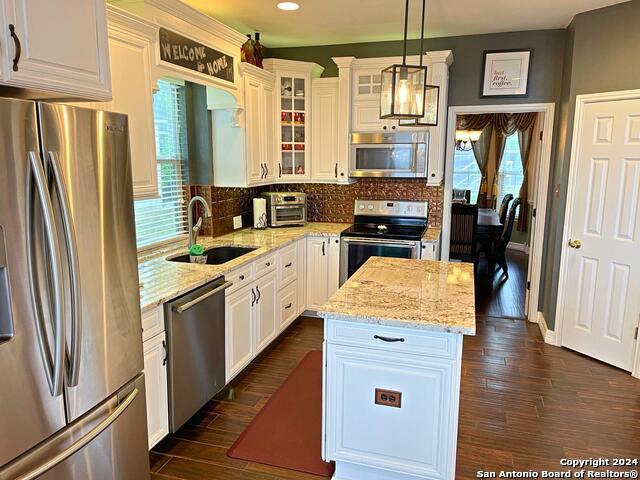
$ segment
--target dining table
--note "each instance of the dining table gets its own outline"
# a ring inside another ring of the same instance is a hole
[[[478,242],[483,246],[487,254],[487,259],[489,263],[489,272],[495,271],[496,257],[495,246],[503,231],[503,225],[500,220],[500,215],[496,210],[489,208],[478,208],[477,233]]]

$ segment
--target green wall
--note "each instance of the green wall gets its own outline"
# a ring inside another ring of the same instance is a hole
[[[425,39],[426,50],[453,50],[454,62],[450,70],[449,95],[449,105],[455,106],[462,105],[555,102],[559,101],[566,30],[535,31],[515,32]],[[533,48],[534,52],[530,69],[529,94],[527,98],[480,98],[483,52],[488,50]],[[324,76],[334,77],[338,75],[337,68],[330,57],[353,56],[360,58],[402,55],[402,41],[397,41],[348,44],[324,46],[268,49],[267,56],[271,57],[315,62],[325,67]],[[412,41],[408,50],[408,54],[417,54],[419,50],[419,41]]]
[[[562,230],[564,222],[565,207],[576,95],[640,88],[640,63],[638,59],[638,47],[640,43],[640,0],[628,2],[580,14],[575,17],[568,29],[567,40],[567,51],[565,57],[565,74],[562,85],[557,145],[550,192],[543,273],[542,310],[549,327],[553,328],[555,324],[559,271],[562,246]],[[555,195],[553,190],[558,184],[560,188],[559,195]]]

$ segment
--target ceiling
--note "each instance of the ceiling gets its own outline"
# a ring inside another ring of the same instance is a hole
[[[300,5],[300,9],[292,12],[281,11],[275,7],[279,0],[182,0],[190,5],[243,33],[261,32],[263,44],[270,47],[323,45],[391,40],[402,39],[404,0],[296,0]],[[562,28],[566,27],[577,13],[625,2],[624,0],[427,0],[427,37],[439,37],[513,31]],[[412,37],[419,37],[421,1],[411,0],[410,32]]]

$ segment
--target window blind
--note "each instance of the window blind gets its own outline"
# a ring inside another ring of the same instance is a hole
[[[153,104],[159,197],[135,201],[136,235],[138,248],[171,239],[187,233],[186,203],[188,183],[187,161],[188,155],[185,87],[177,83],[162,80],[158,82],[159,89],[154,95]]]

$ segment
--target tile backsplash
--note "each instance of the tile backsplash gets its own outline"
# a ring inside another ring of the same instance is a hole
[[[299,191],[307,194],[308,210],[308,221],[352,223],[354,200],[359,199],[429,201],[429,227],[440,227],[442,215],[443,186],[428,186],[425,179],[371,179],[361,179],[352,185],[318,184],[279,184],[249,188],[225,188],[206,185],[191,185],[189,191],[190,195],[200,195],[209,203],[213,216],[203,222],[202,234],[216,236],[233,231],[233,217],[239,215],[243,217],[243,226],[250,226],[252,222],[252,199],[265,191]]]

